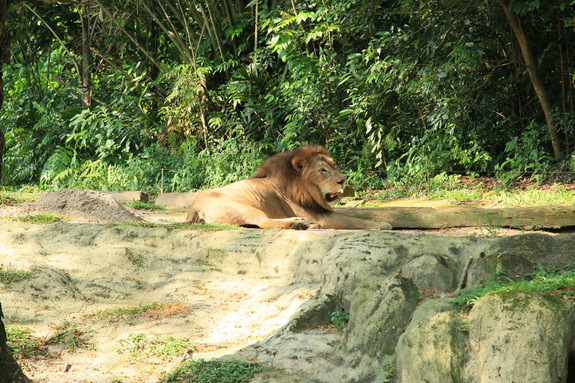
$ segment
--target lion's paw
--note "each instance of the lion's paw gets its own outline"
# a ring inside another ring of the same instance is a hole
[[[391,230],[393,229],[392,225],[386,222],[380,222],[380,224],[378,228],[380,230]]]
[[[293,222],[290,224],[290,228],[296,230],[306,230],[310,228],[310,224],[306,219],[300,218],[295,218]]]

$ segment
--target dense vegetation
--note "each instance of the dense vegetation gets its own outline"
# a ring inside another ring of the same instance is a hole
[[[10,5],[1,17],[0,60],[3,64],[4,100],[0,114],[0,145],[5,136],[4,165],[1,181],[3,185],[39,184],[47,188],[78,187],[115,190],[181,191],[217,185],[250,175],[259,162],[269,154],[313,141],[328,146],[355,186],[381,187],[385,179],[396,185],[431,183],[438,174],[445,181],[445,174],[490,174],[508,180],[524,174],[543,178],[553,169],[575,170],[574,145],[575,2],[571,0],[488,0],[474,3],[449,0],[250,0],[180,0],[169,2],[149,0],[1,1],[0,6]]]

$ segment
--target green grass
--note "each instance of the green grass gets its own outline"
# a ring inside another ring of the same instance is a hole
[[[132,358],[140,360],[143,358],[157,358],[165,361],[177,357],[181,357],[190,350],[194,351],[194,347],[188,339],[173,337],[169,335],[145,334],[132,334],[125,340],[121,341],[121,346],[118,351],[121,354],[128,353]]]
[[[185,229],[199,230],[204,231],[215,231],[240,229],[240,227],[236,225],[222,224],[204,224],[196,223],[192,224],[186,223],[171,223],[169,224],[157,223],[146,221],[130,221],[132,222],[113,223],[107,224],[111,227],[118,226],[128,226],[148,228],[164,228],[176,230]]]
[[[68,352],[73,352],[79,349],[91,349],[93,346],[90,341],[90,337],[87,332],[81,329],[79,325],[70,322],[64,321],[54,329],[55,333],[47,342],[49,344],[57,344],[63,346],[63,349]]]
[[[65,218],[59,214],[44,213],[40,214],[30,215],[18,216],[11,218],[16,221],[23,222],[38,224],[47,224],[54,223],[62,221]]]
[[[262,371],[263,367],[260,365],[243,362],[235,360],[225,361],[211,360],[213,361],[206,361],[201,360],[189,360],[184,362],[174,371],[161,380],[160,383],[184,382],[189,383],[247,383],[255,373]]]
[[[146,305],[142,305],[129,307],[120,307],[101,311],[88,315],[89,319],[96,320],[104,320],[111,324],[121,322],[132,324],[142,319],[142,318],[153,317],[165,318],[177,315],[180,316],[189,313],[192,309],[186,305],[170,302],[167,303],[154,303]]]
[[[45,353],[46,348],[43,340],[32,335],[32,329],[21,327],[13,327],[11,326],[6,328],[7,332],[7,344],[16,359],[28,358]]]
[[[495,190],[486,193],[484,198],[488,200],[493,200],[498,206],[507,207],[534,206],[546,206],[551,205],[570,206],[575,205],[575,192],[569,190],[561,186],[547,190],[530,189],[526,190]]]
[[[147,210],[163,210],[167,209],[163,206],[154,204],[149,202],[134,201],[132,202],[126,203],[126,206],[136,209]]]
[[[537,293],[542,293],[559,296],[565,299],[575,300],[575,269],[570,267],[563,270],[547,270],[541,267],[536,273],[525,276],[525,279],[514,281],[504,275],[497,276],[491,280],[482,283],[478,286],[474,288],[464,289],[452,300],[452,304],[459,307],[472,307],[479,300],[486,295],[517,291]]]
[[[131,319],[139,317],[149,311],[158,308],[162,304],[156,303],[146,305],[130,307],[123,307],[117,308],[101,311],[93,315],[94,317],[99,319],[108,321],[109,323],[126,322],[130,322]]]
[[[6,268],[4,265],[0,265],[0,283],[7,284],[5,285],[12,283],[20,281],[27,278],[31,275],[31,272],[23,271],[10,268]]]
[[[39,192],[38,190],[30,190],[29,188],[23,187],[18,191],[4,190],[0,190],[0,206],[15,206],[34,199],[38,196]]]
[[[431,200],[444,200],[454,205],[467,204],[475,204],[505,207],[534,206],[546,206],[550,205],[569,206],[575,205],[575,192],[560,184],[546,185],[547,186],[535,185],[528,189],[499,186],[501,185],[487,187],[483,182],[477,182],[473,185],[469,185],[470,180],[460,181],[456,178],[436,183],[432,188],[415,187],[411,186],[400,188],[391,186],[387,189],[378,191],[372,194],[362,206],[371,207],[379,207],[392,200],[408,200],[418,198],[425,198]]]

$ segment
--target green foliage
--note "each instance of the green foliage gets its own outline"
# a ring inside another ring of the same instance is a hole
[[[575,269],[571,267],[561,270],[550,270],[540,267],[536,272],[530,275],[526,275],[523,279],[513,280],[504,275],[499,275],[492,279],[482,283],[479,286],[462,290],[451,302],[458,307],[471,307],[480,299],[484,296],[490,294],[496,294],[513,291],[520,291],[549,294],[575,300]]]
[[[77,325],[70,322],[65,321],[55,327],[53,336],[47,340],[46,344],[57,344],[62,346],[65,351],[70,352],[74,352],[80,348],[85,349],[93,348],[93,346],[90,342],[90,338],[88,334]]]
[[[331,322],[334,327],[335,331],[342,331],[345,327],[349,321],[349,312],[345,311],[341,310],[343,311],[337,311],[332,313],[331,316]]]
[[[224,383],[247,383],[254,374],[263,370],[262,366],[255,364],[247,363],[236,360],[224,361],[215,360],[207,361],[201,359],[199,360],[188,360],[183,363],[173,372],[168,375],[159,382],[164,383],[178,382],[199,383],[209,383],[213,382]]]
[[[159,227],[170,230],[180,230],[184,229],[191,230],[209,231],[232,230],[236,230],[241,227],[236,225],[222,224],[204,224],[196,223],[192,224],[184,223],[174,223],[170,224],[149,222],[150,221],[130,221],[132,222],[113,223],[107,224],[111,227],[116,226],[130,226],[152,228],[159,228]]]
[[[16,270],[8,267],[8,268],[3,265],[0,265],[0,283],[6,284],[14,283],[25,279],[31,276],[31,272]]]
[[[150,310],[157,309],[161,305],[157,303],[132,307],[121,307],[102,311],[95,314],[95,318],[104,319],[111,323],[115,323],[121,321],[128,323],[130,318],[137,317],[144,314]]]
[[[551,167],[552,163],[552,159],[545,149],[543,131],[543,127],[535,124],[531,123],[525,132],[520,136],[512,138],[506,145],[505,151],[507,158],[500,164],[495,167],[497,173],[497,177],[502,179],[507,183],[511,182],[523,176],[527,175],[538,182],[542,182],[545,178]]]
[[[165,206],[157,205],[153,203],[147,202],[138,201],[134,201],[132,202],[126,203],[126,206],[136,209],[145,210],[166,210]]]
[[[48,224],[63,221],[64,217],[58,214],[46,213],[39,214],[31,215],[19,216],[12,218],[17,221],[38,224]]]
[[[29,358],[44,353],[46,348],[43,341],[39,338],[32,335],[32,329],[21,327],[10,326],[6,328],[7,334],[7,345],[16,359]]]
[[[538,98],[519,56],[503,9],[488,3],[400,0],[387,1],[339,0],[328,2],[281,2],[185,1],[178,5],[140,1],[99,4],[84,9],[91,23],[88,31],[81,29],[80,4],[45,2],[14,4],[9,13],[13,36],[11,64],[4,66],[5,100],[0,120],[6,138],[5,169],[1,182],[11,185],[35,183],[48,190],[70,187],[104,190],[136,189],[154,192],[191,190],[219,185],[248,176],[265,156],[311,142],[327,145],[355,188],[382,188],[387,177],[396,188],[424,184],[432,190],[435,177],[444,173],[494,171],[507,183],[524,174],[542,182],[557,160],[550,155],[549,134]],[[573,8],[567,0],[544,6],[538,2],[511,2],[510,10],[517,13],[532,45],[553,109],[552,116],[567,145],[575,133],[574,92],[566,83],[572,71],[568,58],[575,45],[572,29]],[[91,53],[88,69],[82,66],[83,47]],[[88,87],[81,80],[89,76]]]
[[[380,383],[386,383],[393,382],[395,377],[397,373],[397,370],[394,364],[389,363],[383,365],[383,368],[385,376],[381,381]]]
[[[131,334],[128,338],[122,341],[118,352],[123,353],[127,353],[133,358],[139,359],[153,357],[163,360],[168,360],[178,356],[182,356],[188,350],[193,350],[193,346],[189,340],[180,338],[176,338],[169,335],[145,334]]]
[[[11,191],[0,191],[0,206],[4,205],[7,206],[14,206],[28,201],[36,196],[36,193],[27,193]]]

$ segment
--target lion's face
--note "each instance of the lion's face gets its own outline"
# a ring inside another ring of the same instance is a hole
[[[316,198],[328,206],[335,205],[339,200],[339,192],[344,188],[345,179],[342,173],[338,171],[332,159],[326,155],[320,154],[307,159],[304,164],[300,163],[293,164],[300,167],[301,175],[302,179],[309,185],[316,188],[319,195]]]

